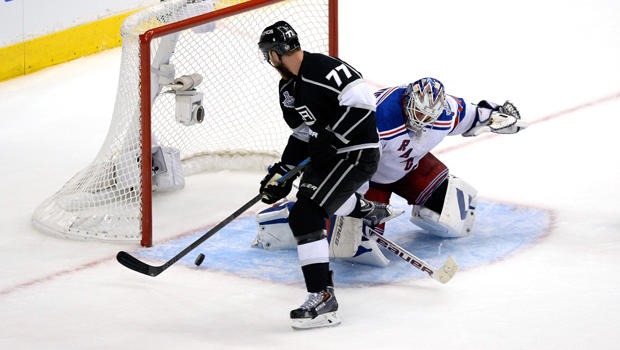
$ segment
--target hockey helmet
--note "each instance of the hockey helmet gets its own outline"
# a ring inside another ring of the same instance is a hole
[[[259,48],[262,53],[265,60],[271,63],[270,61],[269,52],[273,50],[281,57],[283,55],[301,47],[299,41],[296,31],[285,21],[279,21],[267,27],[262,32],[258,44]]]
[[[408,85],[403,98],[403,106],[406,116],[406,126],[409,130],[416,131],[424,130],[425,127],[432,124],[447,108],[445,94],[443,84],[434,78],[426,77]]]

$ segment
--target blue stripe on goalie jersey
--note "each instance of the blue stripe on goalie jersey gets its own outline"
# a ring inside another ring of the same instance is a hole
[[[401,102],[402,96],[405,91],[405,88],[398,88],[386,96],[379,96],[377,101],[382,100],[378,103],[376,111],[377,128],[380,133],[395,129],[405,125]],[[391,134],[389,138],[393,138]]]
[[[453,112],[456,114],[456,115],[458,119],[458,123],[462,122],[462,121],[466,114],[466,110],[467,106],[465,102],[462,98],[455,97],[450,95],[454,100],[456,100],[460,108]]]
[[[380,137],[381,140],[389,140],[393,139],[402,135],[408,134],[408,130],[405,130],[396,134],[385,137]]]
[[[454,96],[450,96],[446,98],[452,98],[456,101],[460,108],[455,111],[454,112],[450,110],[450,105],[448,104],[446,109],[439,117],[433,125],[428,125],[424,128],[435,130],[449,130],[451,131],[462,121],[466,114],[466,105],[463,99]],[[449,122],[449,125],[445,125]],[[455,119],[457,120],[455,123]]]

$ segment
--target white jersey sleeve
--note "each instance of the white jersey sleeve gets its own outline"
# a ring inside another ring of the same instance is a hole
[[[452,136],[462,134],[471,128],[476,120],[476,114],[477,106],[466,102],[464,99],[448,95],[445,98],[449,108],[448,113],[452,113],[452,124],[451,129],[448,135]]]

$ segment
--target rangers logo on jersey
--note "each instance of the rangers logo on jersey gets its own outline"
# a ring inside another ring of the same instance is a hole
[[[316,119],[309,108],[305,105],[298,107],[295,108],[301,117],[304,122],[308,125],[313,125],[316,121]]]

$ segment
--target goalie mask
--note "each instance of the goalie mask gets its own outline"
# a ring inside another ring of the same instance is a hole
[[[443,113],[447,106],[443,84],[434,78],[423,78],[413,83],[409,84],[404,95],[403,107],[406,115],[406,126],[410,131],[418,132],[425,129],[426,126],[433,124],[438,117]]]
[[[263,55],[264,59],[268,62],[273,65],[270,59],[269,52],[271,51],[275,51],[281,59],[282,55],[300,48],[299,40],[296,32],[286,21],[279,21],[265,28],[261,34],[258,44],[258,46]]]

